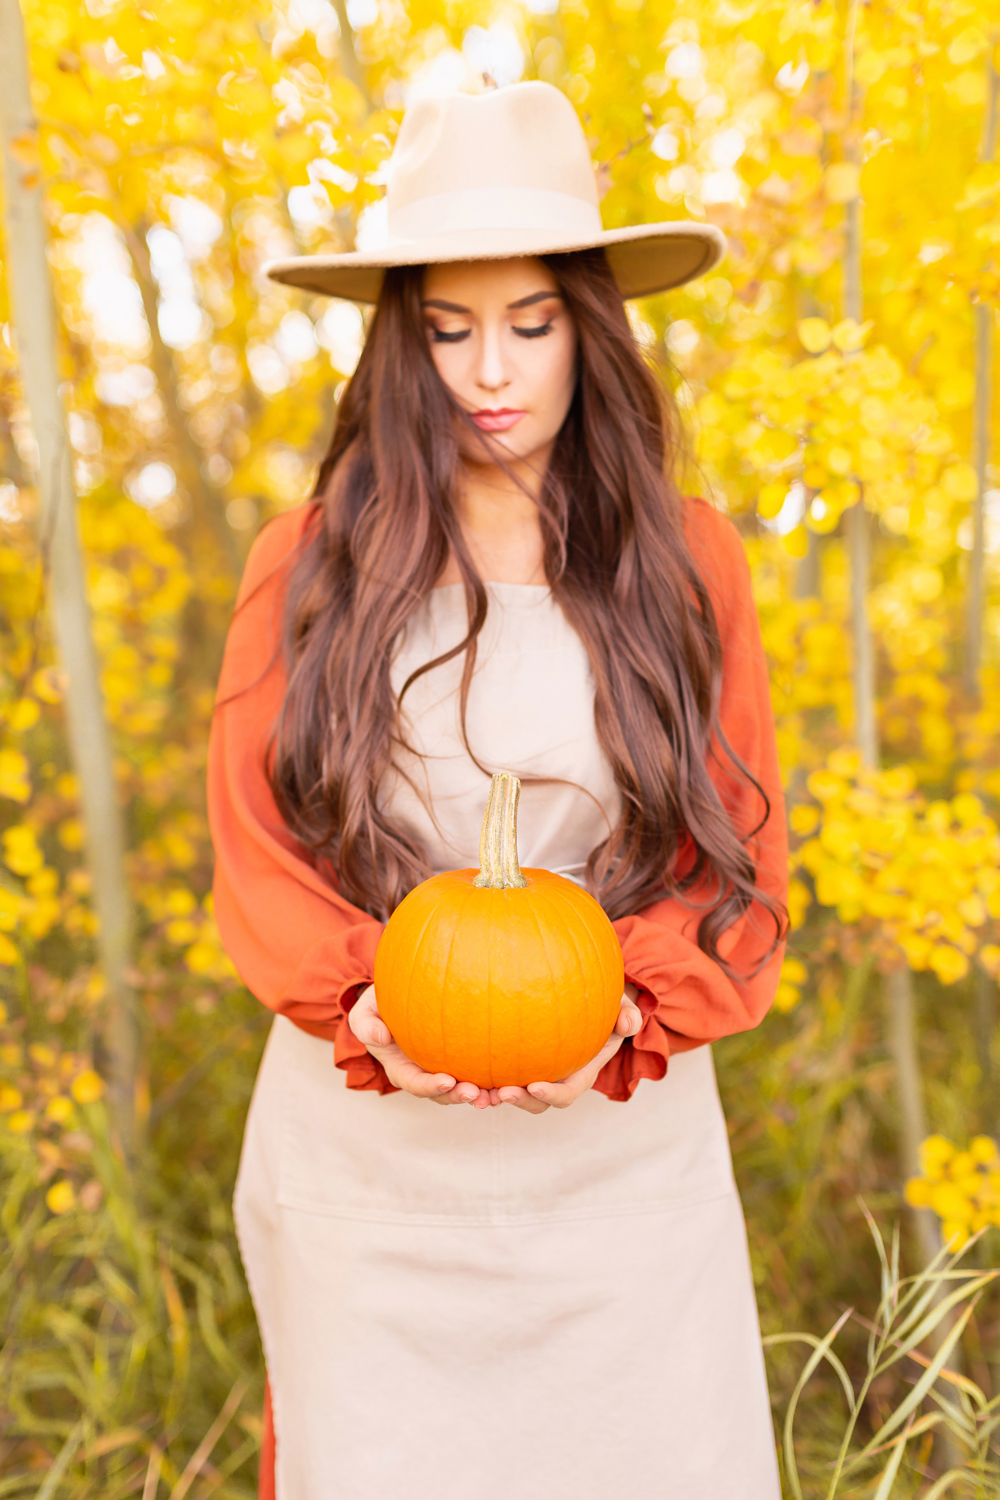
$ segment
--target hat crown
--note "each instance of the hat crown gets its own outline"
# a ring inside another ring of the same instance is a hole
[[[596,181],[584,132],[571,103],[557,88],[541,81],[531,81],[477,94],[417,99],[404,115],[390,167],[386,198],[389,239],[406,240],[426,233],[494,229],[577,229],[583,234],[602,230]]]

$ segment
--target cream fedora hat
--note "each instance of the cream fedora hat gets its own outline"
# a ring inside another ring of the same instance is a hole
[[[567,97],[551,84],[532,80],[475,95],[462,94],[417,100],[404,114],[389,169],[386,202],[387,235],[382,245],[350,253],[297,257],[272,261],[263,269],[271,279],[307,290],[361,302],[376,302],[386,267],[394,266],[543,255],[603,246],[623,298],[641,297],[686,283],[713,268],[725,253],[725,238],[715,226],[696,222],[666,222],[604,230],[593,166],[581,123]]]

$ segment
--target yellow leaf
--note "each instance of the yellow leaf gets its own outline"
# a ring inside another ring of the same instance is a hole
[[[852,319],[846,319],[836,325],[832,332],[832,340],[836,348],[843,353],[853,353],[861,348],[873,326],[873,322],[869,321],[859,324]]]
[[[72,852],[80,850],[83,846],[85,838],[85,831],[82,821],[74,816],[59,823],[57,830],[57,837],[62,847]]]
[[[794,930],[802,926],[808,909],[811,904],[811,896],[807,887],[803,882],[794,879],[790,881],[787,902],[790,926]]]
[[[788,1013],[799,1003],[801,996],[799,989],[790,983],[780,982],[775,995],[774,1004],[775,1009],[782,1013]]]
[[[12,826],[4,831],[2,838],[4,846],[4,861],[14,873],[23,876],[31,875],[44,866],[44,859],[42,853],[37,847],[35,830],[27,825],[22,824]]]
[[[191,944],[198,936],[198,927],[188,919],[178,918],[166,923],[165,934],[169,941],[180,946]]]
[[[934,1185],[930,1194],[930,1204],[938,1215],[943,1219],[955,1221],[963,1221],[972,1213],[972,1206],[964,1193],[953,1182],[943,1182]]]
[[[986,38],[978,28],[968,27],[959,33],[948,46],[947,53],[948,60],[955,66],[963,66],[978,57],[986,45]]]
[[[952,984],[965,977],[969,970],[969,962],[965,954],[949,944],[934,944],[929,960],[929,965],[944,985]]]
[[[105,1091],[104,1082],[94,1070],[89,1069],[82,1072],[75,1077],[71,1085],[71,1094],[78,1104],[87,1104],[94,1103],[102,1097]]]
[[[0,932],[0,965],[13,966],[21,960],[19,951],[12,941],[4,934]]]
[[[809,354],[820,354],[829,347],[832,337],[832,331],[828,323],[820,317],[811,317],[799,321],[797,325],[797,331],[800,341]]]
[[[27,801],[31,793],[31,787],[29,779],[29,764],[25,756],[18,751],[8,748],[0,750],[0,796],[22,803]]]
[[[35,693],[42,701],[51,704],[58,703],[62,697],[66,681],[65,674],[57,668],[49,666],[36,672],[32,681],[32,686]]]
[[[38,702],[30,698],[20,698],[11,704],[7,712],[7,721],[13,731],[20,733],[32,728],[41,715]]]
[[[825,173],[824,185],[827,198],[834,203],[847,203],[857,198],[860,193],[860,169],[855,163],[841,162],[830,166]]]
[[[995,979],[1000,971],[1000,946],[993,944],[985,944],[979,951],[978,957],[980,965],[990,975]]]
[[[930,1184],[926,1179],[917,1177],[909,1179],[905,1185],[904,1194],[905,1200],[911,1207],[922,1208],[930,1206],[932,1189]]]
[[[950,466],[943,473],[941,483],[946,494],[952,499],[958,501],[968,501],[976,496],[978,485],[975,470],[968,464],[957,463]]]
[[[929,1175],[932,1168],[938,1171],[951,1161],[956,1154],[954,1144],[946,1138],[940,1135],[932,1135],[924,1139],[919,1148],[919,1155],[922,1168],[925,1174]]]
[[[5,1085],[0,1088],[0,1114],[8,1114],[20,1108],[23,1102],[21,1091],[12,1086]]]
[[[74,1188],[68,1180],[62,1179],[51,1187],[47,1192],[45,1200],[48,1207],[53,1214],[59,1215],[67,1212],[74,1207],[76,1200]]]
[[[817,827],[820,816],[820,810],[811,804],[796,804],[789,810],[788,821],[793,831],[801,837],[805,837],[811,834]]]
[[[809,548],[808,534],[805,526],[799,525],[781,537],[783,548],[794,558],[801,559],[807,555]]]
[[[942,1224],[942,1238],[946,1248],[954,1252],[964,1247],[970,1237],[967,1226],[960,1221],[945,1220]]]
[[[783,505],[788,491],[787,484],[765,484],[759,493],[757,501],[757,514],[766,519],[772,519],[777,516]]]

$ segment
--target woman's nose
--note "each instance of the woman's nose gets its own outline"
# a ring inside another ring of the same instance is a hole
[[[502,356],[500,330],[487,327],[483,334],[479,363],[476,376],[477,386],[486,391],[495,392],[503,388],[509,381]]]

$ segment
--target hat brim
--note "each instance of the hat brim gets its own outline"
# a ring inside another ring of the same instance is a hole
[[[707,273],[722,260],[727,245],[723,233],[713,225],[687,221],[676,221],[604,231],[593,237],[559,237],[551,233],[518,229],[456,231],[409,241],[397,241],[377,250],[288,258],[271,261],[262,268],[269,279],[307,291],[364,303],[376,303],[386,268],[399,266],[543,256],[603,247],[622,296],[626,300],[655,294],[681,285]]]

